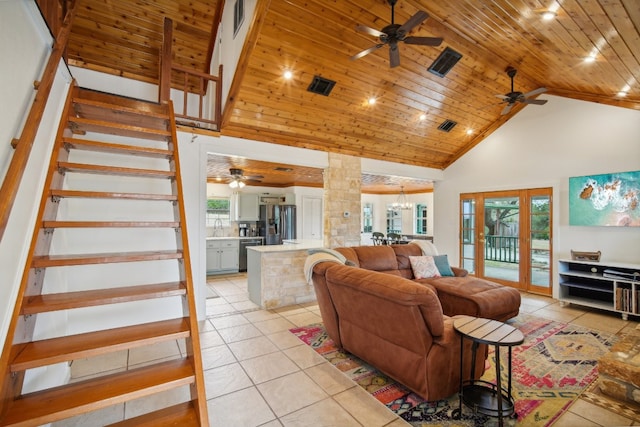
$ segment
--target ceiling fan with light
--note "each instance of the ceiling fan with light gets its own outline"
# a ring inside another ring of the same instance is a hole
[[[410,31],[427,19],[429,16],[425,11],[419,11],[412,16],[408,21],[401,25],[394,22],[394,10],[397,0],[387,0],[391,7],[391,23],[379,31],[364,25],[358,25],[356,29],[364,33],[378,37],[381,42],[374,46],[364,50],[350,58],[352,61],[363,57],[386,45],[389,45],[390,66],[393,68],[400,64],[400,58],[398,42],[403,42],[407,44],[434,46],[438,46],[442,43],[443,39],[434,37],[424,37],[406,36]]]
[[[260,183],[263,175],[245,176],[242,169],[234,168],[229,169],[229,174],[231,179],[228,184],[230,188],[243,188],[248,182],[253,183]]]
[[[502,111],[500,115],[505,115],[509,113],[513,107],[518,102],[528,104],[543,105],[547,103],[547,100],[531,99],[535,96],[548,90],[543,87],[524,93],[514,90],[514,78],[517,73],[516,69],[512,67],[508,67],[506,71],[511,80],[511,92],[503,95],[495,95],[495,96],[504,100],[507,104]]]

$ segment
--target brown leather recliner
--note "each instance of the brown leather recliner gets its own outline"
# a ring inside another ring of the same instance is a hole
[[[427,400],[436,400],[448,397],[460,389],[460,337],[453,328],[453,318],[442,314],[441,306],[435,294],[429,287],[423,286],[401,277],[340,264],[324,262],[316,265],[313,271],[313,279],[323,320],[328,333],[338,346],[362,359],[409,388]],[[463,376],[467,379],[470,375],[471,355],[471,341],[464,340]],[[475,373],[477,379],[484,371],[484,357],[477,357]],[[480,348],[478,354],[486,354],[486,348]]]
[[[329,335],[338,347],[354,354],[411,389],[427,400],[435,400],[450,396],[458,390],[460,378],[460,337],[453,328],[453,316],[464,314],[504,321],[519,314],[520,294],[517,290],[484,280],[468,276],[466,270],[452,267],[455,276],[415,280],[408,257],[423,254],[417,245],[403,245],[347,247],[335,249],[355,265],[350,266],[329,262],[320,262],[313,267],[312,278],[324,325]],[[487,354],[487,346],[479,346],[475,372],[477,379],[484,371],[484,360]],[[464,380],[471,374],[470,342],[465,340]]]

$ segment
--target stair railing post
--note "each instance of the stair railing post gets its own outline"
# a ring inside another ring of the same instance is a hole
[[[163,42],[160,54],[160,69],[159,74],[160,78],[159,85],[159,103],[166,103],[170,100],[171,78],[171,65],[172,37],[173,27],[172,20],[165,17],[164,21]]]

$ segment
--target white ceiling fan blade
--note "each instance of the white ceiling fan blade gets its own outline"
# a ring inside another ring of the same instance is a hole
[[[507,105],[506,105],[504,109],[502,110],[501,115],[505,115],[509,113],[511,110],[514,104],[512,103]]]
[[[378,44],[370,48],[366,49],[351,57],[350,56],[350,60],[356,60],[363,57],[376,50],[382,47],[385,44]]]
[[[496,97],[504,100],[508,100],[510,98],[506,95],[502,95],[496,94],[497,95],[493,95]]]
[[[533,90],[522,95],[526,98],[528,98],[539,94],[547,91],[548,90],[544,87],[540,87],[540,88]]]
[[[356,30],[377,37],[379,37],[385,33],[383,33],[370,27],[361,24],[356,26]]]
[[[522,101],[522,102],[526,104],[530,104],[543,105],[547,103],[547,100],[531,99],[526,99]]]

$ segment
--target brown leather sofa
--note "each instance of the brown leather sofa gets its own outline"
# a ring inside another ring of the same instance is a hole
[[[443,314],[451,316],[461,314],[492,319],[500,321],[505,321],[518,315],[521,301],[520,293],[516,289],[503,286],[497,283],[469,276],[466,270],[452,267],[455,277],[448,276],[433,278],[415,279],[408,256],[418,256],[423,255],[420,247],[414,244],[375,247],[376,246],[364,246],[337,248],[336,250],[357,266],[369,270],[378,271],[410,279],[430,288],[435,292],[442,306]]]
[[[324,325],[329,335],[337,346],[357,356],[406,386],[424,398],[431,401],[447,397],[458,391],[460,379],[460,337],[453,328],[454,315],[461,314],[488,317],[504,320],[517,314],[521,297],[516,290],[467,277],[464,270],[452,268],[458,276],[434,279],[413,280],[413,275],[408,259],[408,255],[422,255],[419,246],[409,244],[393,246],[366,246],[335,249],[356,266],[350,266],[332,262],[320,262],[313,267],[312,278]],[[469,379],[471,368],[471,342],[464,339],[463,377]],[[484,357],[477,357],[474,377],[479,378],[484,371]],[[490,301],[493,297],[495,305],[510,305],[505,309],[496,309]],[[486,346],[480,346],[478,355],[486,355]],[[455,286],[469,287],[466,291],[456,290]],[[449,313],[444,312],[445,305],[440,301],[443,296]],[[504,289],[508,295],[502,295],[497,289]],[[458,304],[455,303],[456,295],[460,295]]]

